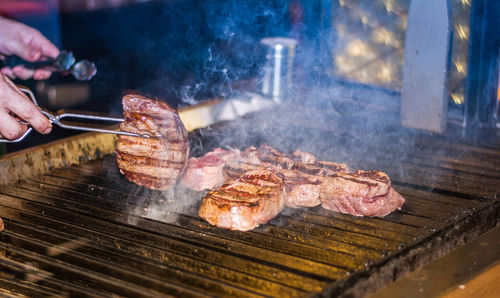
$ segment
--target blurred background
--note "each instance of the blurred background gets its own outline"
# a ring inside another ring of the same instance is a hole
[[[77,59],[86,59],[96,62],[98,74],[89,82],[78,82],[71,78],[56,75],[44,82],[20,82],[35,90],[41,105],[53,110],[64,108],[91,110],[121,114],[121,96],[129,90],[164,99],[174,107],[190,105],[216,98],[228,98],[239,88],[255,89],[255,82],[265,60],[264,51],[259,42],[263,37],[276,36],[292,37],[298,41],[295,57],[295,82],[308,86],[325,82],[382,89],[395,94],[401,91],[407,20],[410,0],[274,0],[265,1],[233,0],[196,1],[192,0],[161,1],[117,0],[56,0],[36,1],[23,0],[19,1],[0,1],[0,14],[23,22],[40,30],[61,48],[72,51]],[[449,119],[458,125],[496,128],[498,124],[498,86],[499,2],[491,0],[450,0],[452,23],[452,35],[447,90]],[[57,138],[72,133],[56,131],[49,138]],[[31,136],[28,142],[40,143],[40,136]],[[19,145],[8,145],[14,150]]]

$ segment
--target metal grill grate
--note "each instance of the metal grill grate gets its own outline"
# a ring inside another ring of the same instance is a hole
[[[383,218],[359,218],[333,213],[319,207],[310,209],[287,209],[269,223],[249,232],[230,231],[212,227],[196,215],[200,194],[187,192],[168,194],[146,190],[128,182],[118,173],[113,156],[79,165],[53,170],[48,174],[22,180],[0,188],[0,214],[4,219],[6,228],[0,235],[0,287],[4,293],[18,293],[31,296],[74,295],[100,296],[113,294],[138,297],[167,295],[178,296],[302,296],[313,293],[334,294],[344,293],[371,277],[372,289],[381,285],[448,251],[463,242],[465,237],[471,237],[495,225],[499,212],[497,195],[500,182],[500,156],[496,151],[455,144],[426,136],[412,143],[413,149],[401,156],[398,146],[374,144],[370,156],[362,156],[364,167],[382,169],[390,175],[394,186],[407,200],[403,209]],[[169,210],[172,198],[192,202],[183,208],[173,207]],[[446,155],[433,156],[433,147],[449,147]],[[405,173],[393,163],[396,156],[404,167]],[[358,293],[369,291],[367,287]],[[154,208],[168,206],[162,210]]]

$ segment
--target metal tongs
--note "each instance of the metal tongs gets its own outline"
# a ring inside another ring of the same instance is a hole
[[[79,81],[84,81],[89,80],[97,73],[97,68],[93,62],[86,60],[81,60],[77,62],[72,52],[61,50],[59,55],[55,58],[45,59],[33,62],[28,62],[17,56],[7,56],[1,61],[3,65],[11,68],[16,66],[21,65],[29,69],[45,69],[54,72],[58,72],[64,75],[71,74]]]
[[[100,113],[87,111],[78,111],[60,110],[54,113],[42,107],[41,112],[49,119],[50,123],[54,124],[62,128],[75,130],[106,133],[129,136],[147,138],[154,138],[148,135],[139,134],[123,131],[111,129],[103,125],[91,123],[82,123],[70,121],[61,121],[62,119],[67,118],[90,120],[108,122],[122,122],[125,120],[120,117],[115,117]],[[17,120],[21,123],[29,126],[28,130],[20,137],[14,140],[0,139],[0,143],[16,143],[24,140],[33,129],[27,121]],[[26,87],[18,86],[21,91],[27,94],[34,104],[38,106],[36,99],[32,91]]]

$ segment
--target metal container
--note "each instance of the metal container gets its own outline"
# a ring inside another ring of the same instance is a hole
[[[280,102],[286,98],[292,85],[294,53],[297,42],[295,39],[283,37],[272,37],[262,39],[261,42],[266,48],[266,62],[262,70],[262,76],[260,82],[260,90],[263,95],[272,99],[278,102]]]

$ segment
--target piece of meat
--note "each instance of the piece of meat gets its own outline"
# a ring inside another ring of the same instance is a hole
[[[300,161],[301,163],[308,164],[314,164],[316,161],[316,156],[311,153],[307,152],[304,152],[299,149],[298,149],[292,154],[293,156],[295,161]]]
[[[268,145],[264,143],[259,147],[258,152],[258,156],[263,165],[269,168],[282,169],[280,168],[287,169],[291,169],[294,164],[293,155],[283,153]]]
[[[181,180],[181,184],[185,187],[192,189],[196,191],[201,191],[205,189],[210,189],[222,185],[224,181],[224,177],[222,172],[225,162],[224,160],[215,156],[206,156],[199,158],[189,158],[185,172]]]
[[[333,211],[356,216],[374,216],[383,217],[397,209],[400,209],[405,200],[391,186],[390,178],[384,173],[376,170],[364,171],[359,170],[353,173],[344,173],[340,172],[331,177],[325,178],[320,189],[320,198],[322,207]]]
[[[219,148],[217,148],[198,158],[193,157],[188,160],[188,164],[180,183],[185,187],[198,191],[214,188],[222,185],[225,179],[223,173],[223,169],[226,162],[235,159],[239,158],[240,151],[236,149],[227,150]]]
[[[4,230],[4,223],[2,219],[0,217],[0,232]]]
[[[292,169],[301,172],[322,177],[329,177],[334,175],[340,172],[348,172],[349,170],[347,165],[343,163],[338,163],[327,161],[316,161],[318,162],[312,163],[295,162]]]
[[[120,130],[148,135],[153,138],[144,138],[119,135],[116,149],[117,163],[121,173],[129,180],[139,185],[158,190],[166,190],[176,183],[186,167],[189,153],[189,147],[187,141],[187,132],[177,112],[165,103],[149,99],[139,95],[130,94],[123,97],[122,102],[124,113],[124,122],[120,125]]]
[[[231,161],[226,163],[224,166],[223,171],[224,178],[228,180],[232,179],[236,179],[245,173],[249,171],[256,170],[263,170],[267,169],[267,168],[261,165],[251,164]]]
[[[244,158],[242,158],[237,162],[226,163],[223,172],[226,179],[235,179],[245,172],[251,170],[263,169],[267,168],[273,170],[283,178],[285,185],[287,206],[296,208],[301,207],[314,207],[320,204],[319,196],[320,186],[323,178],[339,172],[348,171],[347,165],[338,163],[322,161],[316,161],[316,157],[312,153],[304,152],[298,149],[292,155],[282,153],[267,144],[263,144],[257,149],[254,147],[250,147],[243,151]],[[244,162],[251,161],[251,164]]]
[[[320,189],[323,178],[318,176],[306,174],[295,170],[283,170],[276,171],[280,177],[282,177],[285,185],[286,195],[286,206],[294,208],[305,207],[314,207],[320,205]]]
[[[255,165],[262,165],[262,161],[261,161],[259,156],[259,152],[256,147],[252,146],[249,147],[240,153],[240,157],[238,160],[234,160],[240,163]]]
[[[237,179],[226,182],[223,186],[209,191],[203,200],[199,212],[199,216],[204,219],[212,225],[233,230],[247,231],[255,228],[261,224],[266,223],[280,213],[285,205],[285,191],[282,179],[270,170],[256,170],[247,172],[242,175]]]

